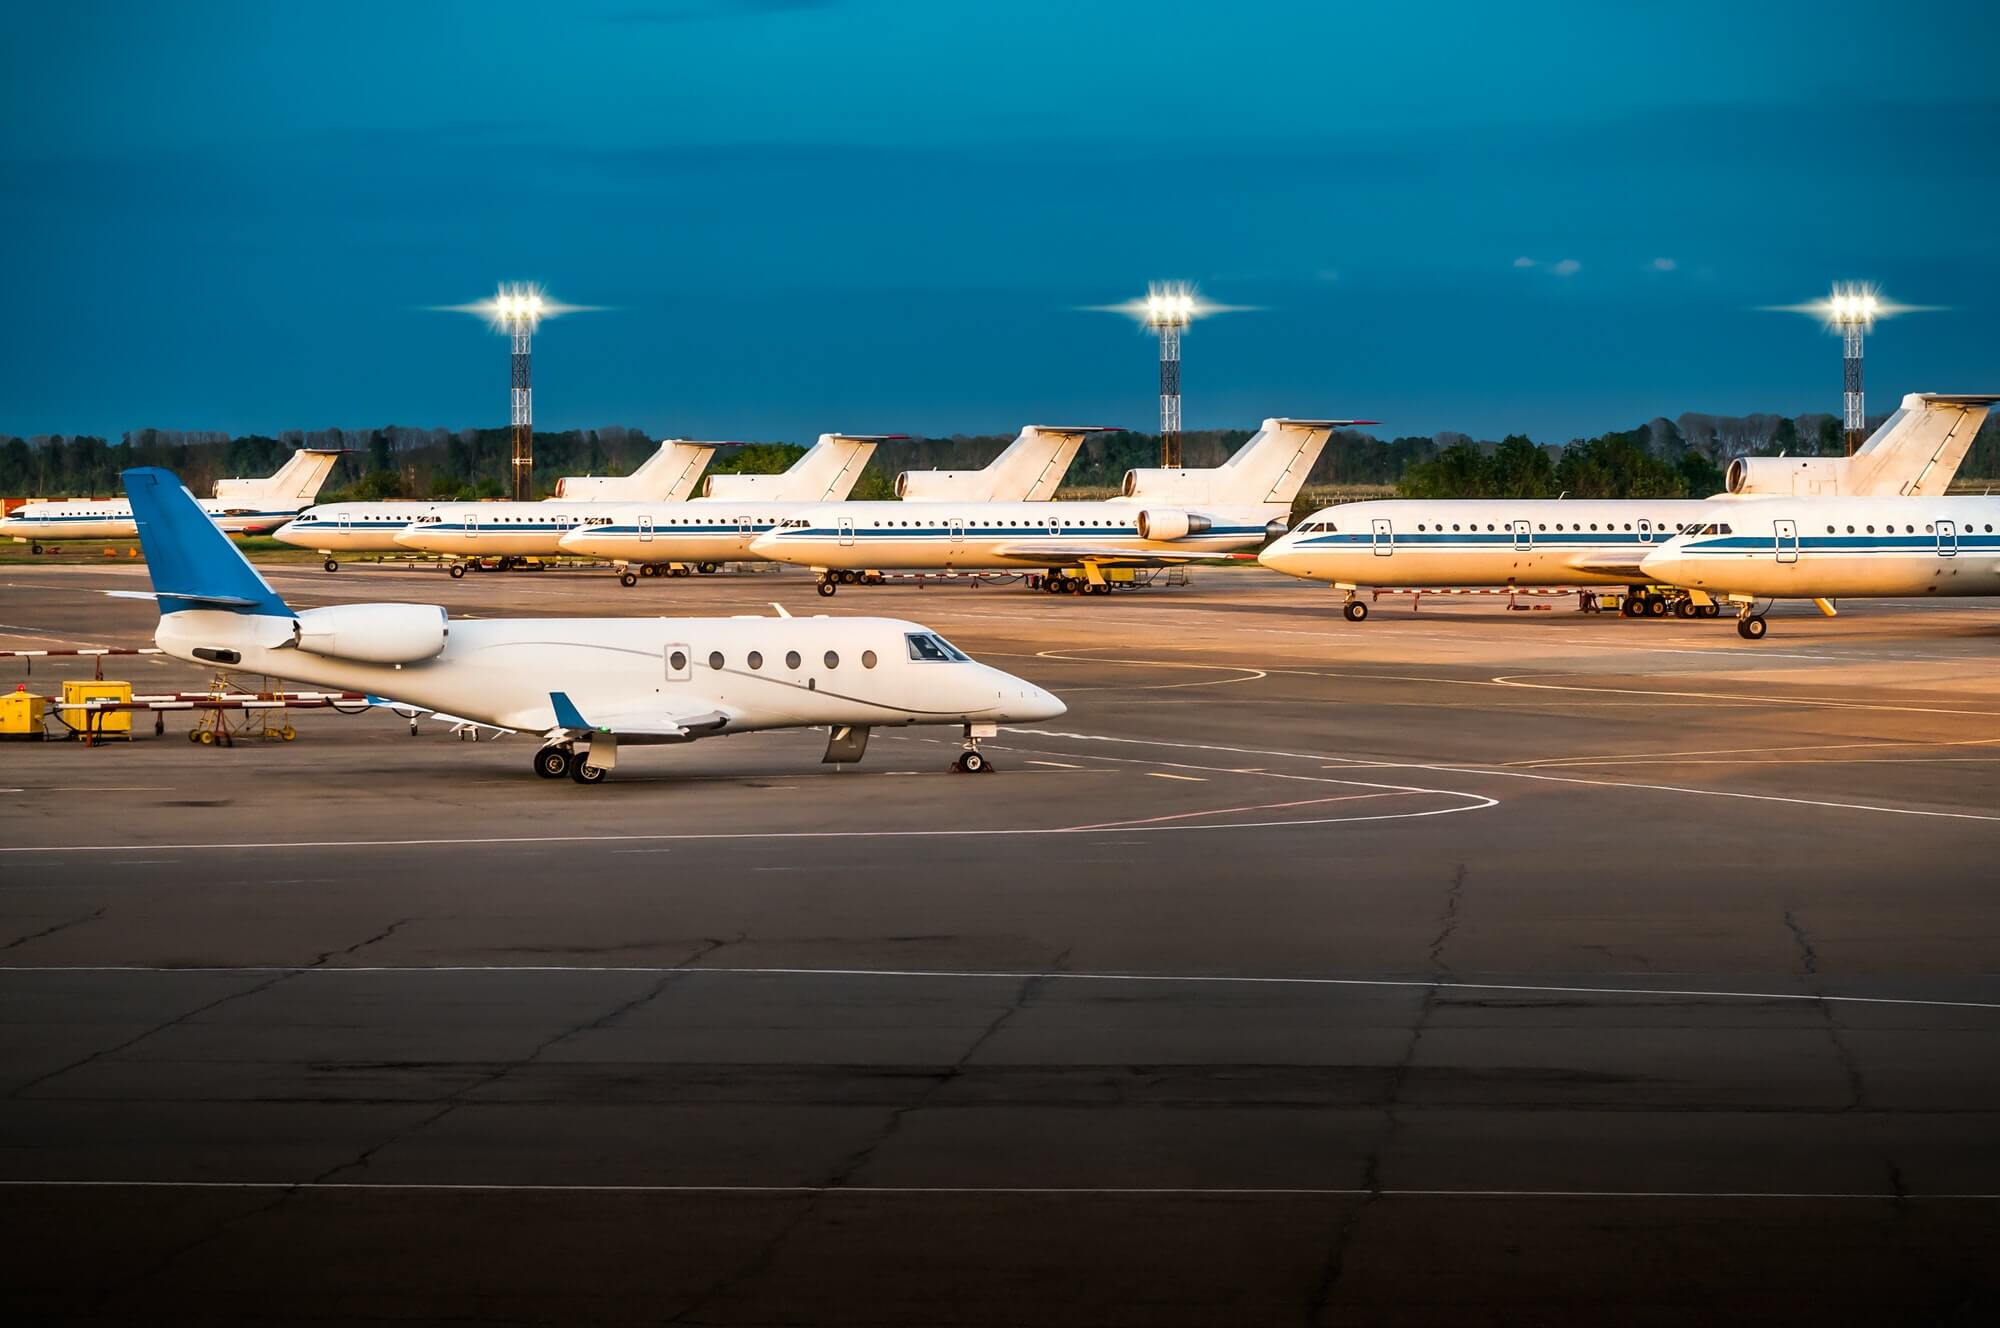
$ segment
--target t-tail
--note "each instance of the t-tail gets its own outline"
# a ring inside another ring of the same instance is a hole
[[[1221,466],[1207,470],[1140,469],[1127,472],[1122,496],[1129,499],[1207,502],[1219,507],[1248,508],[1261,506],[1289,508],[1335,429],[1377,423],[1371,420],[1306,420],[1271,418]]]
[[[680,502],[689,497],[718,444],[681,439],[662,440],[655,452],[627,476],[574,476],[558,479],[554,497],[584,501]]]
[[[1999,394],[1911,393],[1851,457],[1745,457],[1731,461],[1727,476],[1728,493],[1741,496],[1852,497],[1943,497]]]
[[[1087,435],[1116,431],[1108,426],[1028,426],[1024,427],[1015,440],[982,469],[917,471],[899,473],[894,486],[897,497],[909,501],[1010,502],[1051,500]]]
[[[293,618],[294,614],[169,470],[148,467],[125,470],[122,476],[162,618],[187,611],[217,611],[245,616]]]
[[[804,504],[845,501],[880,442],[902,439],[905,435],[858,435],[830,433],[820,435],[815,445],[780,475],[710,475],[701,490],[704,497],[752,501],[794,501]]]
[[[221,479],[215,483],[214,498],[235,505],[275,508],[308,506],[314,500],[341,454],[341,449],[304,448],[294,452],[278,470],[268,477]]]

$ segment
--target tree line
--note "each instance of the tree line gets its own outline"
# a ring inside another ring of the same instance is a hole
[[[1392,486],[1409,497],[1647,497],[1704,496],[1722,491],[1724,466],[1734,455],[1839,455],[1844,448],[1836,419],[1824,415],[1723,417],[1689,414],[1557,445],[1538,444],[1520,434],[1485,443],[1457,433],[1382,439],[1361,431],[1336,431],[1307,481],[1311,486]],[[369,430],[290,430],[273,436],[145,429],[128,432],[115,442],[93,435],[0,438],[0,496],[115,495],[121,469],[143,465],[166,466],[202,495],[221,477],[268,475],[301,445],[345,450],[322,492],[322,500],[400,498],[455,500],[502,497],[510,465],[511,435],[507,428],[446,430],[387,426]],[[648,432],[622,425],[535,434],[534,488],[548,494],[562,475],[627,474],[658,446]],[[1012,435],[958,435],[882,444],[853,492],[856,498],[889,498],[897,471],[978,468],[1011,441]],[[1115,490],[1129,469],[1158,465],[1159,443],[1156,435],[1122,432],[1088,436],[1065,480],[1066,491]],[[804,452],[797,444],[773,442],[721,449],[709,469],[716,473],[776,473]],[[1192,467],[1217,465],[1250,436],[1246,430],[1190,432],[1183,437],[1183,462]],[[2000,478],[2000,413],[1983,426],[1960,472],[1965,478]]]

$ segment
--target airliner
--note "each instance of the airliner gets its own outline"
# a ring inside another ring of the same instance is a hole
[[[401,551],[394,537],[414,520],[462,505],[455,503],[418,500],[383,500],[316,505],[272,532],[278,540],[314,550],[325,556],[325,571],[338,571],[337,553]],[[626,477],[560,477],[554,498],[517,506],[547,512],[546,503],[597,503],[683,497],[690,492],[718,444],[674,439],[661,441],[655,453]]]
[[[807,566],[819,572],[819,594],[830,595],[855,572],[886,569],[1004,570],[1045,568],[1050,592],[1109,593],[1104,567],[1166,565],[1241,555],[1284,527],[1292,501],[1334,429],[1373,421],[1272,419],[1221,466],[1211,469],[1135,469],[1126,475],[1121,496],[1104,502],[861,502],[822,507],[796,513],[750,543],[754,555]]]
[[[1330,583],[1346,592],[1344,614],[1351,622],[1365,620],[1369,608],[1358,592],[1365,586],[1423,587],[1589,585],[1629,585],[1626,614],[1717,616],[1718,605],[1650,586],[1640,566],[1644,558],[1690,524],[1714,520],[1710,504],[1730,499],[1551,500],[1387,500],[1346,504],[1320,510],[1264,550],[1259,561],[1287,574]],[[1730,498],[1787,495],[1821,502],[1841,495],[1930,495],[1943,493],[1998,395],[1911,393],[1855,455],[1847,458],[1742,458],[1732,462],[1727,479]]]
[[[640,575],[666,564],[712,564],[751,557],[750,543],[802,508],[825,500],[728,504],[718,510],[713,496],[687,503],[635,506],[594,517],[564,535],[559,542],[562,552],[612,560],[621,564],[621,582],[630,587]],[[907,471],[896,476],[895,491],[906,503],[946,500],[969,502],[1022,501],[1042,502],[1051,498],[1087,435],[1113,431],[1099,426],[1030,426],[993,460],[978,471]]]
[[[1762,639],[1768,629],[1763,615],[1754,611],[1753,600],[2000,595],[2000,497],[1808,500],[1774,498],[1739,504],[1715,504],[1703,520],[1642,559],[1643,574],[1655,581],[1700,589],[1738,601],[1738,633],[1750,640]]]
[[[197,500],[202,508],[223,530],[240,534],[262,534],[281,526],[312,502],[341,453],[340,449],[304,449],[295,450],[275,474],[260,478],[229,478],[217,480],[213,498]],[[31,502],[0,519],[0,535],[30,539],[33,553],[40,553],[42,543],[69,540],[132,539],[137,533],[129,502],[118,499]]]
[[[783,473],[772,475],[708,475],[700,499],[688,499],[684,493],[653,499],[640,495],[619,504],[599,503],[554,507],[541,503],[500,503],[448,505],[420,516],[392,537],[400,547],[464,558],[549,556],[582,550],[562,546],[564,536],[582,527],[636,526],[633,503],[662,504],[662,509],[684,515],[699,514],[683,523],[713,531],[704,549],[694,549],[655,561],[698,564],[703,571],[715,571],[715,564],[740,555],[755,524],[757,508],[774,503],[784,512],[805,504],[843,500],[857,482],[879,443],[904,436],[826,433]],[[638,577],[627,568],[622,579],[630,587]],[[452,565],[452,575],[463,576],[464,563]]]
[[[451,619],[442,606],[401,603],[347,604],[295,611],[276,594],[168,470],[140,467],[123,472],[160,615],[154,640],[167,655],[196,663],[375,695],[498,728],[543,734],[532,765],[538,776],[602,783],[626,746],[682,743],[739,732],[800,727],[828,727],[827,763],[860,761],[875,726],[944,725],[961,727],[966,741],[955,765],[968,773],[991,769],[979,743],[1000,725],[1053,719],[1065,713],[1064,702],[1032,683],[973,660],[939,634],[915,622],[882,618]]]

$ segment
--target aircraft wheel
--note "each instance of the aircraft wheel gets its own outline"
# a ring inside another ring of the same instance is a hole
[[[619,580],[622,585],[628,588],[637,585],[638,575],[628,570],[620,574]]]
[[[290,742],[295,740],[297,736],[296,729],[290,725],[285,725],[278,731],[280,736],[283,741]]]
[[[823,597],[831,597],[837,593],[837,583],[830,579],[819,581],[816,592]]]
[[[965,773],[982,773],[990,770],[990,764],[979,751],[969,750],[962,753],[955,763],[955,769]]]
[[[448,574],[455,579],[462,579],[465,574],[465,566],[462,564],[452,564],[448,570]]]
[[[1644,615],[1644,602],[1637,597],[1627,596],[1620,601],[1620,612],[1623,617],[1634,618]]]
[[[1745,639],[1753,641],[1760,640],[1767,634],[1768,626],[1764,615],[1751,615],[1739,619],[1737,625],[1738,634]]]
[[[1345,601],[1342,611],[1346,619],[1353,622],[1360,622],[1365,620],[1369,613],[1369,607],[1367,603],[1359,599]]]
[[[1720,616],[1721,609],[1720,605],[1712,603],[1707,605],[1701,606],[1701,617],[1712,619]]]
[[[1685,619],[1691,619],[1696,616],[1697,606],[1690,600],[1683,599],[1677,602],[1674,607],[1675,616]]]
[[[1648,596],[1645,605],[1645,611],[1648,616],[1657,617],[1664,617],[1668,611],[1667,601],[1662,596]]]
[[[719,564],[712,562],[703,562],[696,565],[696,571],[703,575],[708,575],[713,574],[719,570]]]
[[[690,577],[693,573],[692,569],[684,566],[672,568],[670,575],[679,578],[685,578]]]
[[[570,749],[560,746],[548,746],[539,750],[534,757],[534,770],[538,776],[553,779],[560,778],[571,773],[573,753]]]
[[[590,765],[585,756],[579,756],[569,763],[569,775],[576,782],[580,784],[592,785],[604,782],[608,774],[606,769]]]
[[[190,742],[195,743],[202,742],[205,730],[198,728],[193,728],[188,731],[187,736]]]
[[[339,565],[335,559],[329,557],[324,560],[323,566],[325,571],[330,573],[337,572]]]
[[[43,551],[43,547],[37,542],[31,542],[31,555],[40,555]]]

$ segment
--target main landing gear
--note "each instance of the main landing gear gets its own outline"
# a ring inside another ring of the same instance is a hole
[[[841,584],[853,585],[858,584],[879,585],[882,581],[880,574],[854,570],[829,570],[820,571],[818,578],[817,593],[823,596],[833,596]]]
[[[1630,618],[1648,617],[1662,618],[1670,615],[1685,619],[1714,618],[1720,615],[1720,606],[1713,602],[1701,604],[1685,593],[1662,592],[1642,587],[1632,587],[1622,599],[1620,605],[1620,615]]]
[[[535,755],[533,767],[537,775],[544,778],[557,779],[567,776],[579,784],[593,785],[603,782],[609,773],[606,769],[589,764],[587,751],[580,757],[572,745],[558,743],[542,747]]]
[[[324,561],[323,566],[325,571],[329,573],[337,572],[339,568],[339,562],[329,555]]]
[[[1086,577],[1075,576],[1061,569],[1052,569],[1042,578],[1041,587],[1048,594],[1110,594],[1113,587],[1107,582],[1090,580]]]

